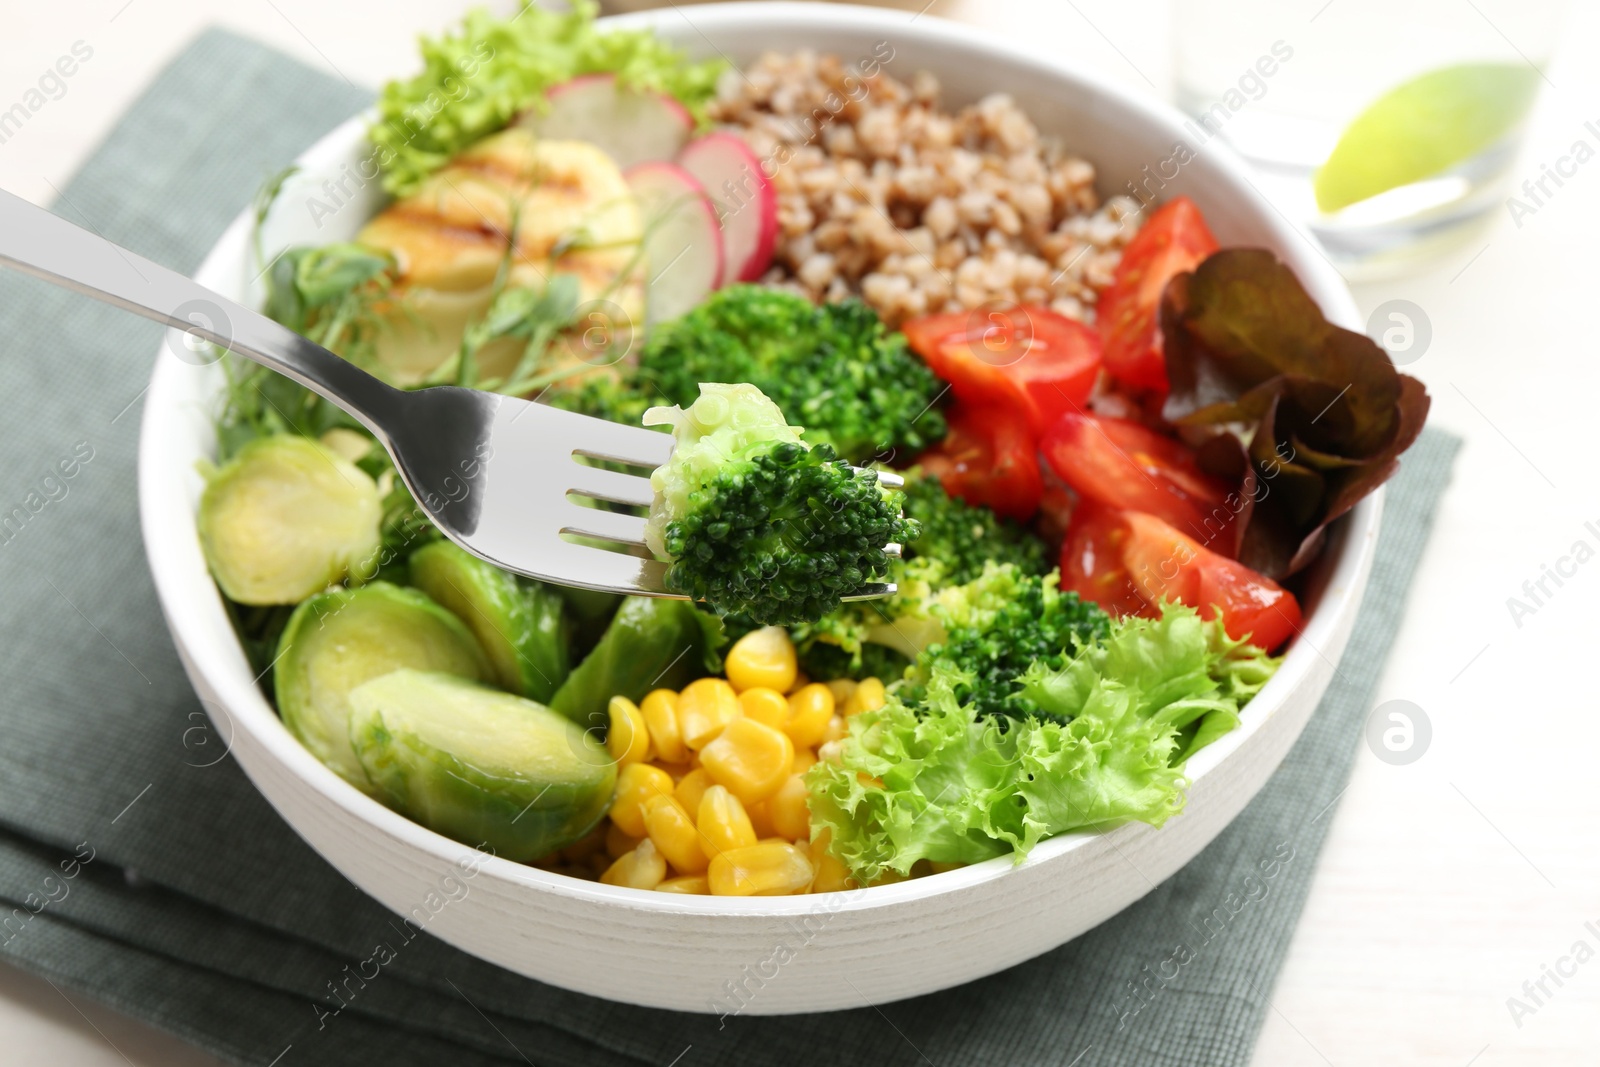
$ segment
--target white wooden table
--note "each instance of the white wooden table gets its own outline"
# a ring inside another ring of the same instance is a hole
[[[1433,323],[1432,346],[1408,371],[1425,379],[1434,397],[1432,422],[1467,439],[1377,699],[1408,699],[1423,708],[1434,727],[1431,748],[1409,767],[1386,766],[1363,748],[1340,804],[1253,1063],[1262,1067],[1388,1064],[1439,1067],[1593,1063],[1600,1059],[1600,956],[1580,964],[1571,955],[1578,940],[1600,954],[1600,887],[1600,802],[1592,766],[1600,747],[1600,705],[1594,686],[1600,563],[1581,565],[1530,614],[1515,620],[1506,603],[1570,553],[1579,539],[1600,550],[1599,477],[1600,346],[1594,339],[1600,312],[1600,161],[1588,162],[1518,228],[1507,213],[1466,249],[1417,278],[1356,288],[1364,311],[1395,297],[1416,302]],[[14,5],[0,40],[0,102],[16,99],[80,39],[94,49],[59,99],[0,147],[0,186],[36,201],[48,200],[100,140],[128,101],[203,25],[219,22],[367,85],[412,68],[416,31],[439,28],[470,5],[462,0],[242,0],[210,9],[194,0],[87,0],[76,4]],[[0,964],[0,1058],[10,1063],[192,1067],[216,1061],[178,1041]],[[1169,64],[1165,6],[1102,0],[939,0],[933,11],[996,25],[1133,86],[1167,88]],[[1518,171],[1533,179],[1581,142],[1600,152],[1600,5],[1582,3],[1556,60]],[[1533,1002],[1522,988],[1547,966],[1573,972]],[[1462,0],[1462,19],[1489,18],[1508,0]],[[1307,26],[1326,0],[1284,0],[1305,12]],[[1535,1009],[1513,1018],[1511,996]]]

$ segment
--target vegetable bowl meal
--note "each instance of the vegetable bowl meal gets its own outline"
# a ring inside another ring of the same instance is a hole
[[[507,21],[476,12],[456,34],[423,44],[423,72],[385,88],[367,138],[387,202],[348,240],[258,251],[270,316],[397,386],[483,388],[673,435],[672,459],[653,473],[646,540],[678,598],[625,597],[545,584],[498,569],[450,541],[424,518],[377,441],[347,414],[287,379],[229,357],[196,524],[205,559],[263,691],[297,741],[348,785],[436,833],[514,862],[608,887],[719,897],[873,890],[1004,856],[1019,863],[1049,837],[1137,822],[1158,828],[1184,811],[1190,760],[1238,728],[1305,625],[1302,584],[1338,520],[1384,481],[1422,428],[1429,399],[1371,340],[1330,323],[1291,267],[1265,248],[1221,247],[1195,200],[1100,199],[1093,168],[1003,94],[947,109],[933,72],[887,69],[892,48],[856,59],[796,50],[743,65],[691,59],[647,28],[604,29],[584,4],[560,15],[531,7]],[[287,174],[265,188],[257,223],[279,208]]]

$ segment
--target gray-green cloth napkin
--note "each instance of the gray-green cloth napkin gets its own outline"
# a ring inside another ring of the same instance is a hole
[[[283,825],[224,752],[181,671],[147,575],[136,515],[135,454],[146,379],[160,339],[152,325],[10,273],[0,277],[0,694],[0,956],[244,1064],[427,1064],[766,1066],[797,1063],[1190,1067],[1247,1062],[1335,803],[1354,757],[1371,694],[1458,442],[1426,433],[1391,486],[1377,564],[1352,644],[1322,706],[1282,767],[1244,814],[1191,864],[1120,915],[1080,939],[992,978],[910,1001],[820,1016],[714,1018],[617,1005],[516,977],[421,934],[409,942],[385,910],[352,887]],[[159,262],[189,271],[265,177],[371,97],[262,47],[215,31],[200,38],[139,99],[56,202],[55,211]],[[364,985],[349,976],[382,942],[395,957]]]

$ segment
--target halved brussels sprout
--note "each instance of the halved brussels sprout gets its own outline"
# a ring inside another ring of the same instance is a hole
[[[436,541],[413,552],[409,564],[410,583],[459,617],[476,636],[494,670],[494,676],[501,687],[543,704],[548,702],[569,672],[569,636],[562,610],[562,600],[552,587],[504,571],[447,541]]]
[[[349,693],[361,684],[402,667],[441,671],[478,681],[490,677],[490,668],[474,637],[456,617],[416,590],[375,582],[358,589],[334,589],[307,599],[296,609],[281,637],[274,682],[279,712],[287,728],[328,767],[366,792],[375,792],[351,746]]]
[[[609,807],[615,783],[615,765],[604,745],[571,722],[534,701],[486,688],[450,674],[401,669],[367,682],[350,693],[350,742],[368,776],[391,807],[441,834],[519,862],[528,862],[575,841],[593,828]]]
[[[653,688],[676,689],[706,672],[708,658],[722,643],[722,623],[716,616],[697,610],[690,601],[628,596],[616,612],[598,643],[568,676],[551,700],[550,708],[581,726],[602,733],[607,725],[610,697],[618,695],[637,701]]]
[[[381,509],[376,482],[356,466],[319,442],[297,435],[286,434],[260,438],[245,445],[236,456],[209,477],[199,505],[198,530],[205,557],[219,587],[231,600],[248,605],[293,604],[347,578],[359,580],[370,576],[377,563]]]
[[[579,659],[595,646],[625,599],[622,595],[572,587],[556,587],[566,606],[569,617],[573,621],[572,658]]]

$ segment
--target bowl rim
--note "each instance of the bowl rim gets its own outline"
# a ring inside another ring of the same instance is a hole
[[[785,917],[828,911],[886,908],[979,886],[1018,868],[1056,861],[1096,840],[1139,832],[1143,824],[1129,823],[1111,829],[1072,831],[1045,839],[1020,863],[1005,855],[951,871],[883,886],[826,894],[747,898],[680,895],[602,885],[492,856],[435,832],[384,806],[340,778],[294,738],[256,685],[199,549],[192,510],[162,507],[171,494],[157,490],[177,474],[158,465],[167,416],[178,408],[179,376],[194,368],[158,356],[143,410],[138,471],[141,527],[151,571],[165,615],[191,672],[203,678],[222,707],[205,700],[210,715],[221,709],[231,731],[245,730],[276,763],[311,787],[322,801],[445,867],[462,866],[527,890],[640,912]],[[693,20],[678,7],[603,18],[601,29],[658,28],[668,18],[681,17],[696,31],[808,20],[848,29],[892,31],[938,45],[991,56],[1109,99],[1161,133],[1177,135],[1188,119],[1170,105],[1033,54],[995,32],[926,15],[905,20],[905,11],[784,0],[695,6]],[[1327,660],[1318,647],[1333,638],[1350,597],[1362,594],[1358,579],[1371,554],[1383,505],[1382,488],[1338,521],[1344,527],[1320,603],[1274,676],[1249,704],[1254,714],[1189,762],[1187,777],[1191,784],[1216,772],[1281,710],[1290,694]],[[1206,146],[1211,163],[1256,209],[1261,224],[1331,321],[1354,331],[1361,328],[1354,300],[1338,272],[1311,237],[1294,226],[1255,189],[1245,162],[1223,143]],[[246,260],[253,215],[248,207],[230,224],[194,275],[198,280],[222,288]],[[296,159],[308,170],[344,159],[362,140],[374,113],[368,109],[331,129]],[[196,576],[210,597],[189,595]],[[163,339],[163,352],[174,343],[175,333]]]

